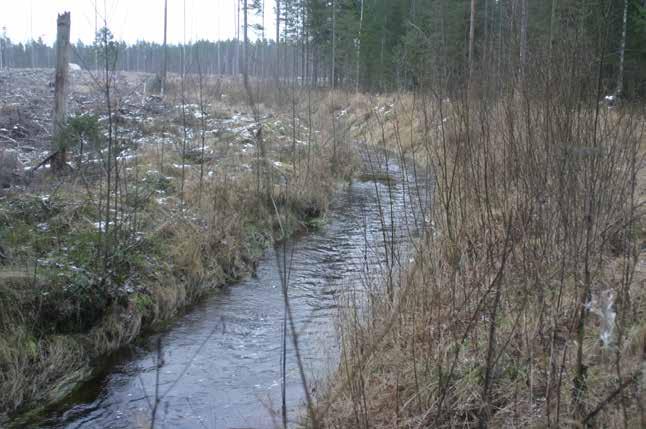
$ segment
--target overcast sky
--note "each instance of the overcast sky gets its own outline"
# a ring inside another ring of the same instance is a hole
[[[163,10],[164,0],[0,0],[0,30],[6,27],[7,35],[14,41],[26,41],[42,37],[46,44],[52,44],[55,39],[57,14],[66,11],[71,11],[71,40],[75,42],[80,39],[85,43],[94,41],[95,21],[95,5],[100,28],[105,18],[116,39],[131,43],[141,40],[163,42]],[[186,8],[186,41],[205,39],[212,40],[234,38],[236,28],[235,15],[237,0],[168,0],[168,35],[169,43],[180,43],[184,37],[184,3]],[[268,39],[275,31],[273,26],[274,0],[264,0],[267,5],[265,12],[266,35]],[[262,16],[249,21],[251,23],[262,23]]]

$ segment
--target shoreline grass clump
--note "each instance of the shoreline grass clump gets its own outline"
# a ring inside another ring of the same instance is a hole
[[[324,132],[316,132],[328,113],[317,110],[308,118],[290,122],[288,112],[260,107],[267,160],[260,160],[257,148],[258,128],[243,105],[221,102],[221,80],[204,81],[201,95],[197,90],[180,97],[177,78],[171,80],[163,106],[156,106],[158,114],[142,116],[97,105],[94,110],[72,118],[61,138],[72,157],[65,172],[53,174],[46,164],[38,165],[24,188],[7,190],[0,198],[0,306],[0,414],[17,416],[17,423],[67,395],[92,373],[95,361],[182,313],[183,309],[223,285],[233,283],[254,272],[257,261],[268,246],[295,233],[317,225],[316,218],[324,218],[329,197],[354,162],[350,152],[332,168],[331,147]],[[258,171],[270,165],[265,175],[270,186],[260,183]],[[277,209],[283,218],[280,231],[276,217]],[[234,82],[222,91],[238,91]]]
[[[493,100],[485,96],[488,80],[475,84],[470,93],[450,102],[432,91],[375,99],[378,105],[392,105],[388,116],[367,112],[369,119],[362,131],[368,144],[393,148],[403,158],[412,157],[430,167],[435,185],[432,209],[427,218],[427,232],[416,243],[412,261],[392,261],[407,267],[400,281],[371,298],[366,312],[357,311],[367,305],[353,301],[346,304],[340,328],[343,341],[341,363],[318,399],[315,416],[327,427],[556,427],[573,424],[607,427],[639,427],[644,421],[643,373],[646,345],[644,272],[639,263],[639,250],[643,242],[644,136],[642,108],[628,103],[616,109],[599,103],[600,89],[587,86],[582,76],[574,75],[580,100],[572,104],[570,89],[547,99],[517,81]]]

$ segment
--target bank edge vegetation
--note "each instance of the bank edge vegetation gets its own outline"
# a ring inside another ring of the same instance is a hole
[[[291,151],[290,192],[283,193],[283,208],[298,195],[318,195],[322,202],[334,186],[308,191],[312,168],[328,183],[350,174],[351,166],[341,166],[340,150],[351,152],[356,140],[399,154],[402,163],[411,158],[432,171],[435,186],[433,204],[411,261],[391,260],[387,264],[407,265],[399,278],[385,277],[381,294],[373,295],[368,304],[343,306],[341,365],[317,396],[309,400],[306,424],[316,427],[590,426],[605,427],[646,427],[646,327],[644,323],[644,273],[639,257],[643,236],[643,136],[644,2],[626,0],[530,0],[288,1],[276,1],[277,43],[262,39],[251,46],[243,24],[243,40],[167,47],[141,43],[131,47],[108,41],[107,28],[92,49],[76,45],[79,62],[100,64],[97,55],[120,52],[105,64],[100,90],[106,93],[107,117],[111,118],[110,78],[116,68],[158,71],[162,62],[181,73],[174,87],[183,107],[197,82],[189,83],[186,64],[208,64],[198,74],[199,100],[204,101],[203,82],[228,82],[205,76],[208,72],[244,75],[243,83],[229,86],[254,113],[258,161],[244,189],[207,185],[184,168],[189,140],[185,131],[173,156],[181,160],[175,216],[126,204],[138,183],[120,169],[118,161],[97,171],[91,182],[65,194],[63,208],[53,211],[67,221],[86,206],[96,207],[91,219],[106,223],[89,245],[99,256],[95,280],[85,284],[93,307],[104,299],[97,321],[67,315],[62,326],[73,320],[72,331],[50,330],[52,315],[43,318],[42,294],[36,298],[25,292],[47,287],[62,294],[73,282],[20,269],[21,287],[2,289],[4,307],[16,310],[3,313],[1,355],[5,385],[13,386],[11,409],[31,398],[36,365],[85,345],[81,340],[101,335],[109,344],[122,343],[139,329],[112,332],[104,327],[131,306],[161,308],[163,293],[177,294],[174,285],[203,284],[205,249],[221,251],[222,232],[204,235],[216,240],[188,253],[185,228],[216,230],[222,219],[210,220],[223,209],[221,193],[228,194],[232,213],[268,211],[276,220],[282,216],[270,161],[266,129],[261,123],[261,102],[271,108],[287,96],[293,131],[298,117],[312,118],[312,106],[318,104],[320,137],[307,141],[307,151]],[[158,248],[160,260],[175,256],[162,272],[182,273],[182,282],[122,298],[110,294],[132,276],[151,271],[112,256],[134,251],[144,261]],[[17,241],[9,242],[13,264],[35,259],[35,254],[61,246],[59,234],[38,251],[35,242],[16,252]],[[128,228],[113,226],[135,215],[157,225],[132,247]],[[17,62],[38,45],[14,45],[2,38],[3,64],[37,65]],[[15,230],[16,213],[4,214],[3,231]],[[61,181],[65,190],[82,180],[74,173]],[[46,386],[73,368],[37,381]],[[244,22],[258,4],[240,6]],[[44,298],[57,312],[65,299]],[[181,272],[185,255],[200,255],[186,261],[191,269]],[[250,195],[247,207],[239,208],[240,195]],[[171,50],[181,63],[161,59]],[[66,240],[74,223],[63,222]],[[309,158],[312,149],[328,155]],[[189,210],[197,220],[186,221]],[[117,153],[108,147],[109,160]],[[231,267],[229,258],[220,267]]]

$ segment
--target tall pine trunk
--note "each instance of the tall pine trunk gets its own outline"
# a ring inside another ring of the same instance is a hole
[[[362,29],[363,25],[364,9],[364,0],[361,0],[360,11],[360,16],[358,36],[357,54],[356,65],[356,84],[355,91],[357,92],[359,91],[360,77],[361,45]]]
[[[330,82],[331,84],[331,88],[334,90],[335,86],[336,56],[336,0],[332,0],[332,47],[331,70],[331,78]]]
[[[280,12],[280,0],[276,0],[276,33],[275,37],[276,49],[276,74],[275,78],[277,87],[279,85],[280,75]]]
[[[477,0],[471,0],[470,26],[469,32],[468,53],[468,62],[469,76],[469,80],[471,80],[473,72],[474,52],[475,26],[476,12]]]
[[[243,42],[242,65],[242,70],[245,87],[248,85],[248,22],[247,24],[248,17],[248,13],[247,0],[243,0]]]
[[[164,5],[164,24],[163,47],[163,66],[161,74],[161,95],[163,96],[165,93],[167,74],[168,55],[167,54],[167,0],[165,0]]]
[[[623,92],[624,86],[624,74],[625,52],[627,32],[628,1],[629,0],[624,0],[623,18],[622,25],[622,34],[620,48],[619,70],[618,72],[616,94],[617,96],[621,96]]]
[[[527,0],[521,0],[521,17],[520,40],[520,66],[521,78],[524,84],[528,58],[528,39],[527,35],[528,19],[528,4]]]

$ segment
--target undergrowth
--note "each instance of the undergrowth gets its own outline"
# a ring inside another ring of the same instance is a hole
[[[644,160],[643,113],[639,107],[628,104],[616,109],[597,102],[594,96],[576,105],[566,100],[572,95],[568,90],[548,101],[526,88],[524,93],[514,89],[497,101],[471,96],[452,101],[433,93],[355,98],[353,102],[368,120],[356,131],[368,144],[386,147],[431,168],[435,190],[423,237],[414,241],[415,252],[410,262],[395,260],[386,264],[406,266],[392,293],[376,293],[367,304],[353,297],[345,306],[340,329],[343,342],[340,365],[317,400],[316,417],[326,427],[549,427],[553,426],[642,427],[645,420],[644,371],[646,340],[644,281],[646,274],[638,255],[643,242]]]
[[[69,170],[57,175],[46,170],[48,165],[35,172],[27,187],[0,195],[0,408],[0,413],[38,412],[42,406],[63,398],[91,373],[94,360],[135,339],[138,335],[179,314],[183,308],[223,285],[232,283],[255,271],[255,263],[267,246],[296,232],[315,226],[327,209],[327,202],[339,179],[351,175],[354,159],[348,146],[342,160],[331,161],[331,145],[326,132],[319,132],[328,120],[325,109],[307,109],[312,115],[295,119],[288,111],[263,107],[262,131],[270,159],[260,162],[257,149],[257,124],[244,120],[245,106],[234,99],[239,90],[233,82],[224,88],[216,78],[202,82],[202,95],[190,84],[183,103],[177,78],[170,82],[162,114],[140,120],[123,113],[123,109],[111,113],[115,136],[125,132],[109,146],[106,139],[108,122],[105,106],[71,119],[58,144],[72,153]],[[260,186],[258,170],[268,164],[269,187]],[[111,153],[112,166],[106,162]]]

